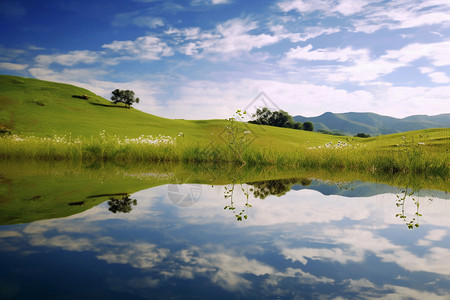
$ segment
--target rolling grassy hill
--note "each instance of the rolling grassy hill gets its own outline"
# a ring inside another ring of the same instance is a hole
[[[208,126],[200,126],[196,121],[171,120],[144,113],[135,109],[128,109],[119,104],[115,105],[101,97],[87,90],[70,85],[50,82],[34,79],[0,75],[0,127],[20,135],[31,135],[42,137],[71,134],[75,136],[97,136],[102,130],[106,130],[111,134],[122,136],[132,136],[162,134],[176,136],[181,129],[188,131],[193,135],[200,138],[204,136],[203,129]],[[221,121],[211,121],[211,124],[221,123]],[[87,95],[90,99],[83,99],[83,95]]]
[[[175,137],[182,131],[185,138],[203,144],[208,144],[212,137],[222,138],[221,134],[227,124],[226,120],[188,120],[168,119],[145,113],[133,108],[128,109],[120,104],[116,105],[105,99],[85,89],[70,85],[14,76],[0,75],[0,127],[19,135],[43,137],[61,136],[69,134],[73,136],[96,137],[105,129],[108,134],[123,137],[137,137],[143,135],[163,135]],[[248,129],[255,133],[255,142],[262,136],[266,143],[273,145],[284,144],[290,145],[304,139],[318,145],[329,141],[330,137],[303,131],[248,124]],[[82,99],[84,94],[90,99]]]
[[[381,136],[369,139],[334,136],[300,130],[235,122],[233,126],[238,129],[234,134],[240,134],[239,139],[231,140],[228,128],[233,124],[225,120],[175,120],[158,117],[135,109],[128,109],[100,97],[87,90],[70,85],[43,81],[34,79],[0,75],[0,127],[3,132],[9,132],[18,138],[3,139],[0,144],[0,156],[4,159],[66,159],[132,161],[234,162],[255,165],[272,165],[317,168],[347,168],[355,170],[382,170],[386,172],[428,172],[432,168],[432,173],[447,174],[448,170],[450,135],[449,128],[429,129]],[[138,141],[124,144],[124,137],[135,138],[143,135],[170,136],[175,143],[150,147]],[[62,143],[58,138],[44,139],[55,135],[71,137]],[[334,115],[335,124],[345,121],[341,117]],[[376,118],[372,118],[373,126],[380,121]],[[102,131],[107,131],[107,138],[101,135]]]
[[[433,128],[446,128],[450,127],[450,114],[444,114],[433,116],[419,115],[411,116],[401,119],[380,115],[373,113],[353,113],[355,112],[335,114],[328,112],[319,116],[309,118],[301,116],[295,116],[294,120],[302,123],[308,121],[313,122],[315,130],[337,131],[352,136],[358,133],[365,133],[374,136],[398,133],[409,131]]]

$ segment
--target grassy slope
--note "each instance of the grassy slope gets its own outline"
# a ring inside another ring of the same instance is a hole
[[[40,137],[50,137],[54,135],[65,135],[70,133],[73,137],[80,136],[98,136],[101,131],[105,130],[110,134],[122,137],[136,137],[142,135],[156,135],[161,134],[176,137],[180,131],[188,138],[197,140],[201,145],[209,142],[212,134],[216,136],[220,134],[227,123],[223,120],[202,120],[196,121],[167,119],[148,114],[135,109],[126,109],[119,105],[115,105],[87,90],[70,85],[12,76],[0,75],[0,127],[11,129],[13,133],[21,135],[32,135]],[[249,125],[249,129],[254,131],[258,137],[264,138],[266,143],[287,146],[303,141],[319,145],[330,140],[330,137],[302,131],[269,127],[261,128],[261,126]],[[91,98],[87,100],[72,97],[81,95],[87,95]]]
[[[180,120],[171,120],[155,116],[133,109],[127,109],[120,105],[115,105],[87,90],[69,85],[49,82],[33,79],[9,76],[0,76],[0,125],[12,129],[14,133],[22,135],[33,135],[41,137],[56,135],[72,134],[72,136],[98,136],[99,132],[105,129],[110,133],[120,136],[134,136],[156,134],[176,135],[181,127],[189,131],[195,136],[202,136],[203,132],[196,123]],[[91,99],[87,100],[72,97],[81,95],[87,94]]]
[[[201,120],[197,121],[181,120],[173,120],[159,117],[133,109],[126,109],[100,97],[87,90],[70,85],[12,76],[0,75],[0,127],[11,129],[13,133],[21,135],[34,135],[40,137],[71,134],[72,136],[97,137],[102,130],[106,130],[108,134],[132,137],[143,135],[167,135],[176,137],[180,131],[184,133],[184,140],[190,144],[206,145],[212,140],[220,144],[224,128],[228,123],[224,120]],[[284,155],[288,155],[306,148],[346,139],[345,137],[339,137],[297,130],[249,124],[246,129],[253,132],[251,149],[264,149]],[[367,139],[349,138],[348,142],[354,145],[359,144],[367,144],[367,149],[376,150],[395,149],[405,141],[423,142],[427,144],[427,151],[435,151],[448,161],[448,152],[450,131],[446,129],[433,129],[383,136]],[[87,100],[72,97],[87,94],[91,98]]]

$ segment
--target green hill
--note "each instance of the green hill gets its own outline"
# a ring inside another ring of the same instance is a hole
[[[450,137],[448,128],[423,130],[387,135],[369,139],[333,136],[314,132],[237,122],[232,124],[225,120],[174,120],[159,117],[115,104],[84,89],[70,85],[43,81],[34,79],[0,75],[0,127],[5,137],[0,144],[0,157],[7,159],[73,160],[132,161],[168,161],[234,163],[246,163],[252,165],[272,165],[309,168],[346,168],[354,170],[380,170],[384,172],[406,172],[448,174],[448,149]],[[129,142],[130,138],[137,138],[143,135],[170,136],[172,143],[166,143],[150,139],[155,146],[150,146],[138,139]],[[347,122],[344,117],[328,113],[336,125],[342,124],[350,128],[359,124],[358,130],[370,126],[357,121]],[[369,114],[372,125],[381,122],[375,114]],[[55,136],[70,136],[62,140],[58,138],[46,139]],[[230,135],[230,126],[236,129]],[[107,135],[100,135],[105,130]]]
[[[20,135],[31,135],[42,137],[70,134],[74,136],[97,136],[102,130],[106,130],[111,134],[122,136],[156,135],[161,134],[176,136],[181,129],[188,131],[194,136],[203,137],[202,127],[196,121],[170,120],[145,113],[135,109],[128,109],[120,104],[116,105],[89,91],[75,86],[44,81],[28,78],[0,75],[0,127]],[[211,121],[213,125],[222,121]]]
[[[226,120],[188,120],[168,119],[145,113],[133,108],[129,109],[120,104],[115,104],[87,90],[71,85],[6,75],[0,75],[0,128],[18,135],[44,137],[60,136],[69,134],[73,137],[81,136],[88,137],[92,136],[96,137],[105,129],[108,134],[123,137],[137,137],[143,135],[163,135],[175,137],[182,131],[185,138],[205,145],[211,140],[211,136],[219,136],[227,124]],[[248,129],[255,132],[255,137],[264,137],[264,142],[273,145],[292,144],[298,142],[299,138],[308,140],[316,146],[329,141],[329,137],[309,132],[248,124]]]

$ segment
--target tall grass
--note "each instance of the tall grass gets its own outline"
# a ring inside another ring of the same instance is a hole
[[[87,138],[83,137],[55,136],[51,138],[23,137],[12,135],[0,138],[0,159],[25,160],[40,160],[44,161],[57,160],[90,162],[99,161],[108,161],[124,163],[139,162],[169,162],[233,164],[255,166],[273,166],[293,168],[338,170],[367,171],[378,173],[407,173],[436,175],[448,178],[450,166],[447,155],[443,149],[435,149],[416,143],[404,143],[397,147],[381,147],[361,145],[352,146],[345,142],[331,143],[315,147],[307,147],[302,145],[288,149],[279,149],[272,145],[265,145],[263,140],[256,143],[250,143],[237,154],[235,148],[221,140],[216,140],[208,144],[204,144],[186,139],[182,136],[173,137],[165,136],[142,136],[135,138],[120,138],[102,132],[99,136]]]

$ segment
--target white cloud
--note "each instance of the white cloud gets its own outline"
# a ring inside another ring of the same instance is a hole
[[[41,66],[47,66],[53,63],[56,63],[65,66],[73,66],[80,63],[88,64],[92,64],[98,62],[102,54],[97,52],[86,50],[81,51],[71,51],[66,54],[41,55],[36,56],[35,61]]]
[[[446,42],[432,43],[416,43],[410,44],[398,50],[388,50],[386,54],[381,57],[382,59],[391,60],[397,61],[406,64],[412,62],[421,58],[425,58],[429,59],[434,66],[446,66],[450,65],[450,57],[448,54],[448,49],[450,49],[450,41],[444,41]]]
[[[121,27],[126,26],[132,24],[140,27],[155,28],[160,27],[165,25],[164,20],[160,17],[156,17],[149,15],[151,12],[150,10],[142,10],[138,11],[115,14],[114,19],[111,24],[117,27]]]
[[[372,2],[371,0],[342,0],[332,9],[340,13],[345,16],[347,16],[355,14],[361,12],[366,5]]]
[[[165,116],[169,112],[172,117],[184,118],[188,116],[192,119],[201,118],[228,118],[238,109],[243,109],[263,90],[279,107],[293,115],[300,114],[310,116],[323,113],[323,107],[335,112],[362,111],[371,111],[373,107],[372,102],[375,98],[368,92],[362,90],[351,92],[323,85],[316,85],[308,83],[293,83],[271,80],[262,80],[245,79],[220,83],[209,81],[193,81],[187,82],[179,87],[178,96],[166,102],[171,109],[164,112]],[[191,112],[186,115],[186,111]]]
[[[206,31],[202,31],[198,28],[190,28],[181,30],[175,29],[171,29],[165,32],[182,38],[177,42],[179,43],[178,50],[183,54],[196,56],[197,58],[208,57],[227,59],[235,58],[243,52],[249,52],[254,49],[258,49],[279,42],[281,38],[277,36],[270,35],[265,33],[257,34],[252,34],[251,31],[258,28],[257,24],[246,19],[242,19],[236,18],[217,25],[214,30]],[[187,45],[183,41],[188,41]]]
[[[294,10],[298,11],[300,13],[309,13],[317,11],[320,11],[328,14],[339,13],[345,16],[353,15],[362,11],[364,7],[374,1],[369,0],[341,0],[337,1],[323,0],[292,0],[288,1],[285,1],[278,4],[279,7],[282,11],[287,12]]]
[[[112,52],[119,53],[123,55],[120,59],[128,59],[151,60],[160,60],[164,56],[169,56],[173,55],[172,49],[168,46],[166,42],[161,41],[159,38],[152,36],[142,36],[133,41],[115,41],[109,44],[105,44],[101,47],[111,50]]]
[[[21,64],[6,62],[0,62],[0,69],[9,70],[18,71],[25,70],[27,67],[28,69],[28,64]]]
[[[278,3],[279,8],[284,12],[288,12],[294,10],[295,10],[301,13],[308,13],[310,12],[322,10],[323,11],[330,10],[331,6],[331,5],[330,1],[326,0],[320,0],[316,1],[308,0],[293,0],[289,1],[285,1],[280,3]]]
[[[428,75],[433,82],[436,83],[450,83],[450,79],[447,75],[446,73],[442,72],[431,72],[433,73],[428,73]]]
[[[355,50],[351,47],[347,47],[342,49],[320,49],[312,50],[313,46],[310,44],[304,47],[299,46],[295,48],[291,48],[286,54],[287,59],[313,60],[326,60],[342,62],[367,60],[369,54],[368,50],[364,49],[359,49]]]
[[[286,53],[284,58],[279,63],[281,67],[293,69],[297,68],[295,60],[324,61],[333,61],[344,63],[339,65],[326,67],[322,65],[309,67],[308,71],[317,75],[331,82],[344,82],[348,81],[362,84],[378,80],[383,76],[390,74],[402,67],[409,66],[418,60],[424,58],[429,60],[431,64],[438,67],[450,65],[450,59],[447,53],[447,49],[450,49],[450,42],[427,43],[426,44],[420,43],[409,44],[398,50],[387,50],[385,55],[372,59],[368,49],[355,49],[348,47],[342,49],[336,48],[313,49],[311,44],[304,47],[299,46],[291,49]],[[448,83],[448,76],[442,72],[432,72],[432,68],[428,67],[419,67],[420,72],[428,74],[433,82],[440,83]]]
[[[341,15],[351,17],[350,21],[353,25],[355,31],[370,33],[374,32],[382,28],[397,29],[401,29],[432,25],[437,25],[441,26],[450,23],[450,6],[448,1],[444,0],[431,0],[427,1],[417,0],[408,1],[400,0],[385,1],[377,0],[321,0],[317,1],[309,0],[291,0],[281,2],[277,5],[282,12],[296,11],[301,14],[307,14],[318,11],[326,16]]]
[[[286,30],[284,26],[280,24],[276,25],[270,26],[270,29],[274,34],[282,39],[289,39],[291,42],[296,43],[302,41],[306,41],[318,37],[322,35],[328,35],[339,32],[341,30],[337,28],[310,27],[308,27],[303,30],[303,32],[299,33],[290,32]]]
[[[106,74],[106,72],[101,70],[96,70],[84,68],[66,68],[61,71],[54,71],[47,67],[33,67],[28,70],[30,74],[34,77],[39,79],[51,81],[71,84],[76,85],[81,85],[86,82],[95,80],[95,78],[99,77]]]
[[[369,33],[374,32],[382,28],[397,29],[403,29],[423,26],[434,25],[444,26],[450,22],[450,6],[448,1],[444,0],[428,0],[430,1],[415,0],[411,1],[397,0],[385,2],[380,2],[379,5],[369,5],[363,12],[364,18],[353,20],[354,30]]]
[[[190,4],[195,6],[198,5],[215,5],[224,4],[228,4],[232,2],[231,0],[193,0]]]

